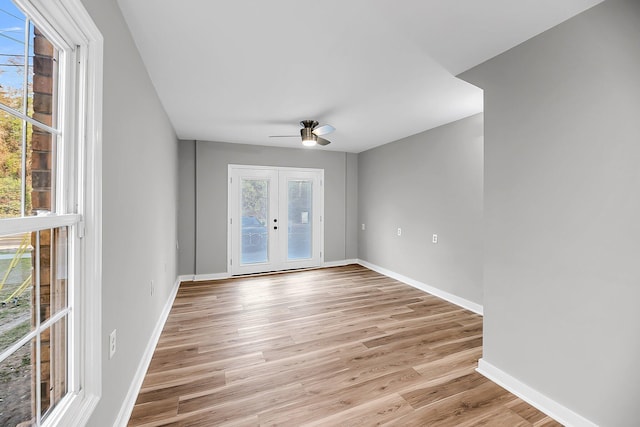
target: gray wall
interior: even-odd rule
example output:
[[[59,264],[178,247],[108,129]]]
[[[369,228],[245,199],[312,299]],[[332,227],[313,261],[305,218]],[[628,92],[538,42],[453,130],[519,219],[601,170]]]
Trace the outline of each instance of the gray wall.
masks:
[[[115,0],[82,0],[104,37],[103,168],[103,233],[102,334],[102,397],[88,425],[95,426],[112,426],[120,409],[147,344],[158,321],[176,278],[177,139],[152,85]],[[117,329],[118,345],[114,359],[108,360],[107,336],[113,329]],[[151,296],[151,280],[155,281],[155,294]]]
[[[191,275],[195,273],[196,217],[195,209],[196,203],[196,184],[195,180],[196,172],[195,149],[195,141],[179,141],[179,181],[178,210],[178,240],[179,244],[178,259],[178,273],[181,275]]]
[[[346,159],[346,186],[347,190],[345,195],[346,199],[346,226],[345,230],[346,238],[346,250],[345,259],[358,259],[358,230],[357,226],[358,220],[358,155],[353,153],[348,153]]]
[[[483,304],[482,277],[482,248],[483,124],[482,115],[477,115],[361,153],[358,159],[358,201],[359,223],[367,225],[365,231],[359,230],[359,258],[476,303]],[[432,234],[438,234],[438,244],[431,244]],[[402,228],[402,237],[397,236],[398,227]]]
[[[601,426],[636,426],[640,417],[640,369],[640,308],[640,121],[640,2],[633,0],[610,0],[471,70],[460,76],[485,90],[485,161],[484,358],[491,364]]]
[[[355,223],[348,224],[348,219],[355,216],[352,203],[347,207],[347,201],[356,198],[357,182],[353,183],[353,174],[347,172],[347,166],[355,164],[353,156],[343,152],[328,151],[319,149],[294,149],[200,141],[196,141],[196,234],[196,274],[211,274],[227,272],[227,190],[228,164],[237,164],[289,167],[320,168],[325,170],[325,262],[345,260],[357,251],[356,242],[346,240],[353,240]],[[180,150],[188,150],[189,142],[183,141],[180,145]],[[185,208],[184,215],[191,215]],[[190,172],[185,169],[183,176]]]

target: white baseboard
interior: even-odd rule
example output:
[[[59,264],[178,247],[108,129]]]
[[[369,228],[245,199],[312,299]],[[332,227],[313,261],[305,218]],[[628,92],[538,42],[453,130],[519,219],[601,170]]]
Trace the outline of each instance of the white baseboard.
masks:
[[[178,276],[178,281],[181,282],[186,282],[195,281],[195,275],[191,274],[187,274],[189,275],[182,275]]]
[[[483,306],[455,295],[434,287],[402,275],[363,260],[357,260],[357,263],[363,266],[379,273],[397,280],[428,293],[450,302],[478,314],[483,315]]]
[[[597,427],[597,425],[546,396],[491,364],[483,359],[479,359],[476,371],[492,381],[546,414],[565,426],[586,427]]]
[[[346,259],[344,260],[334,261],[324,262],[322,266],[323,267],[335,267],[344,266],[352,264],[358,264],[358,260],[356,259]]]
[[[115,421],[113,426],[119,426],[126,427],[132,412],[146,373],[152,358],[158,341],[174,302],[179,289],[181,280],[177,277],[171,293],[167,300],[149,340],[132,381],[126,397]]]

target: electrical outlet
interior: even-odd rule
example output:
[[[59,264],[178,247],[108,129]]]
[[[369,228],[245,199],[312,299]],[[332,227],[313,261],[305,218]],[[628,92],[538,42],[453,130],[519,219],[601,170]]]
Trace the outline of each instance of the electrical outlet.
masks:
[[[361,230],[363,230],[363,232],[366,228],[364,223],[362,223],[361,226]]]
[[[154,282],[152,279],[150,283],[151,289],[150,288],[151,292],[151,296],[155,295],[154,294]]]
[[[402,234],[402,230],[403,229],[399,228],[397,230],[397,236],[401,236]]]
[[[116,329],[115,329],[110,333],[109,338],[109,359],[112,359],[114,355],[116,352],[117,347],[116,334]]]
[[[432,243],[437,244],[438,242],[438,238],[437,234],[433,234],[432,237]]]

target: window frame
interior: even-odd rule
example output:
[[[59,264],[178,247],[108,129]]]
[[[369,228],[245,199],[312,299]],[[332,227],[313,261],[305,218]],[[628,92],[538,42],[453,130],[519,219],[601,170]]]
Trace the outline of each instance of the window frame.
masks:
[[[71,310],[68,315],[69,342],[73,343],[69,352],[68,392],[40,425],[45,427],[59,425],[83,425],[87,423],[101,396],[102,351],[101,341],[102,233],[102,199],[101,195],[102,165],[102,102],[103,36],[79,0],[12,0],[61,52],[59,88],[58,108],[60,118],[59,128],[65,140],[65,150],[55,150],[56,163],[62,166],[55,169],[55,212],[47,215],[5,219],[0,220],[0,235],[6,235],[69,226],[69,269],[72,273],[69,298]]]

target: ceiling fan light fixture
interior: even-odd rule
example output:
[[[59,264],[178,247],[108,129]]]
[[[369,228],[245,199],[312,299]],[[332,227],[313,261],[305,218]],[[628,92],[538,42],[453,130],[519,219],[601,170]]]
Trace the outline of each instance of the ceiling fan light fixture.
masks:
[[[315,146],[317,142],[317,137],[316,135],[312,133],[312,129],[310,128],[303,128],[302,130],[301,128],[302,143],[303,145],[308,147]]]

